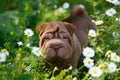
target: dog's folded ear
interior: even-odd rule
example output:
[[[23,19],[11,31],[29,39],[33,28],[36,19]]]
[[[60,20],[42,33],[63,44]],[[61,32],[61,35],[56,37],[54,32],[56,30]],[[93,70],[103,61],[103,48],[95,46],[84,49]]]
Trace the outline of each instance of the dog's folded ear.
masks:
[[[63,24],[67,29],[72,36],[75,31],[76,27],[73,25],[69,23],[65,22],[63,22]]]
[[[43,24],[39,26],[36,28],[36,30],[39,34],[41,36],[45,29],[46,25],[47,24]]]

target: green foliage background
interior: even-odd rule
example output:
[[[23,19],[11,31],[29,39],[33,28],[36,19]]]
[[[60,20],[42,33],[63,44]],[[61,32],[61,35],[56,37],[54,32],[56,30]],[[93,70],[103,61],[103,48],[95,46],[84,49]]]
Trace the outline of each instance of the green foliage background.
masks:
[[[73,72],[64,70],[59,74],[60,75],[54,76],[54,71],[47,71],[42,62],[41,61],[41,57],[37,57],[32,54],[30,49],[25,46],[19,47],[17,44],[18,41],[21,41],[25,43],[23,44],[27,44],[28,42],[33,46],[38,46],[38,42],[39,42],[38,36],[36,32],[36,27],[46,22],[53,21],[59,21],[65,18],[69,15],[71,8],[75,5],[83,4],[88,13],[92,18],[94,20],[103,20],[104,24],[97,27],[98,37],[98,41],[96,45],[92,44],[88,44],[93,47],[95,47],[94,48],[98,54],[97,53],[95,59],[97,62],[98,58],[100,60],[106,59],[104,57],[106,51],[111,50],[115,52],[119,55],[120,55],[120,22],[115,20],[116,18],[120,18],[120,5],[118,6],[114,6],[113,4],[109,3],[104,0],[0,0],[0,50],[4,48],[5,48],[9,51],[10,55],[7,57],[7,61],[3,63],[0,63],[0,80],[71,80],[73,76],[79,77],[78,78],[78,80],[87,80],[86,75],[87,71],[82,62],[83,61],[83,57],[81,56],[78,68],[81,68]],[[66,1],[70,4],[70,8],[68,8],[64,14],[55,15],[55,10],[62,6]],[[111,74],[107,74],[100,80],[118,80],[120,79],[119,74],[120,74],[120,70],[113,75]],[[105,11],[111,7],[115,8],[117,12],[116,16],[110,17],[106,16]],[[28,39],[25,35],[24,37],[24,31],[27,27],[28,28],[32,29],[35,33],[33,37],[29,38]],[[32,68],[30,72],[25,72],[24,67],[31,65],[32,65]],[[17,54],[21,54],[21,56],[20,60],[16,60],[17,58]],[[118,68],[120,68],[120,63],[116,63],[118,64]],[[114,36],[113,36],[112,32],[115,32]],[[56,4],[57,8],[54,8]],[[66,73],[68,75],[65,77]]]

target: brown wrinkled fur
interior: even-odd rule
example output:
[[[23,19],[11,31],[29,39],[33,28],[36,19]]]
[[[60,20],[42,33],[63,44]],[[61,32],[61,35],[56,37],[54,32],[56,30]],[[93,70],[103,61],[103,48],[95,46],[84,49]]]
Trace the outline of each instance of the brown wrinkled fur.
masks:
[[[72,64],[74,70],[77,66],[78,61],[81,53],[82,53],[82,49],[87,46],[87,41],[88,33],[89,29],[93,29],[96,30],[96,27],[94,23],[92,23],[91,19],[86,12],[86,11],[78,6],[74,6],[69,17],[61,21],[57,22],[52,22],[46,23],[38,27],[37,28],[38,34],[39,32],[40,43],[39,43],[41,50],[46,52],[44,58],[46,61],[46,66],[50,68],[51,66],[51,68],[55,66],[56,66],[61,69],[68,68],[70,64],[71,66]]]

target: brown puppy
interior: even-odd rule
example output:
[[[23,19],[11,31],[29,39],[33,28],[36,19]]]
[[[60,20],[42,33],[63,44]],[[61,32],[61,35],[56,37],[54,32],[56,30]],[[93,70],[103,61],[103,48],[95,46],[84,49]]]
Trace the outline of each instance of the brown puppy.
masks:
[[[45,51],[46,54],[45,55],[46,65],[50,67],[52,67],[56,66],[61,69],[68,68],[70,64],[71,65],[73,66],[73,69],[77,67],[77,65],[80,55],[82,52],[83,47],[87,46],[87,42],[88,30],[90,29],[94,29],[95,31],[95,26],[93,22],[92,24],[90,17],[86,14],[85,10],[81,8],[78,6],[74,6],[74,8],[72,10],[70,17],[69,17],[65,19],[61,22],[52,22],[46,23],[38,27],[37,26],[37,30],[39,34],[40,42],[39,44],[42,51]]]

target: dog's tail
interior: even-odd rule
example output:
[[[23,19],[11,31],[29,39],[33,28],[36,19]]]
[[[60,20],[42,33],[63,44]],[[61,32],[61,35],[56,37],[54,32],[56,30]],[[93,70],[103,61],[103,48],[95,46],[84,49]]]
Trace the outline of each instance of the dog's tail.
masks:
[[[61,21],[70,22],[68,21],[75,19],[73,18],[80,16],[88,14],[87,13],[84,8],[80,7],[79,5],[75,5],[72,9],[69,17]]]
[[[72,10],[70,16],[73,17],[79,16],[83,14],[87,14],[87,13],[84,8],[81,7],[77,5],[75,5]]]

